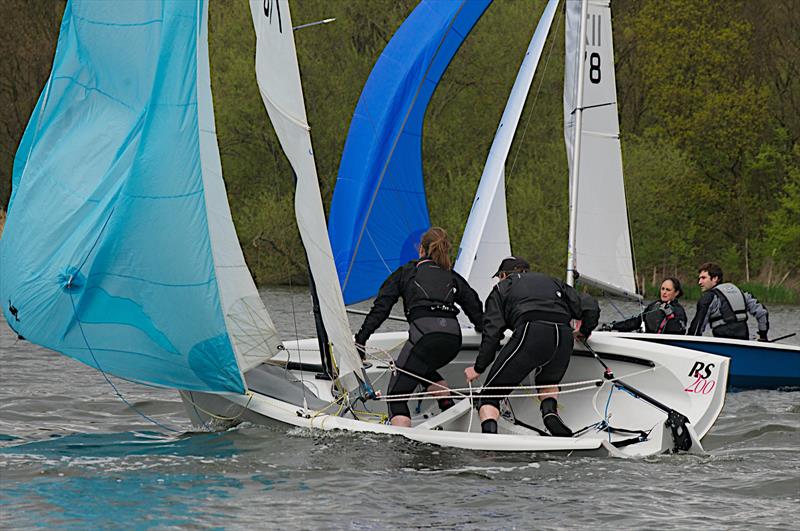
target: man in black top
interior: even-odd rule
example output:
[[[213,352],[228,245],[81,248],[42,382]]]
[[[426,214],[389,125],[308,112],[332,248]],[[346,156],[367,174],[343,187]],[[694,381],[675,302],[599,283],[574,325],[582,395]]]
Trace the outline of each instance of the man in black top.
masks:
[[[587,299],[587,310],[584,314],[580,297],[574,288],[547,275],[529,271],[529,264],[523,259],[512,257],[503,260],[496,275],[500,280],[487,298],[484,312],[482,341],[475,365],[464,370],[467,381],[474,381],[492,364],[484,384],[478,404],[483,433],[496,433],[500,399],[498,395],[510,394],[510,389],[501,389],[519,385],[528,374],[535,370],[535,381],[542,396],[541,410],[545,427],[554,436],[571,436],[572,432],[559,417],[557,410],[558,385],[567,369],[573,346],[573,332],[569,322],[573,319],[582,320],[579,333],[584,337],[589,336],[599,317],[599,307]],[[511,338],[493,362],[505,329],[514,329]]]
[[[767,309],[748,293],[742,291],[731,282],[723,283],[723,271],[719,265],[710,262],[700,265],[698,283],[704,293],[698,301],[696,313],[689,327],[688,335],[702,335],[709,324],[712,329],[712,334],[717,337],[749,340],[749,330],[747,324],[747,312],[757,319],[759,341],[768,341],[769,322]]]

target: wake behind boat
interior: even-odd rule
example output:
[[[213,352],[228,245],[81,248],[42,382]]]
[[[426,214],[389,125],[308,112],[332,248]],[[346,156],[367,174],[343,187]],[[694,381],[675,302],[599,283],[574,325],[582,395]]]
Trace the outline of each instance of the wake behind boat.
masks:
[[[480,435],[469,388],[456,389],[457,406],[439,413],[428,396],[412,396],[420,402],[413,429],[384,425],[387,398],[382,394],[393,366],[389,353],[407,338],[405,334],[375,334],[368,343],[372,366],[363,366],[351,337],[327,232],[300,81],[288,2],[250,1],[257,40],[256,72],[265,106],[297,178],[295,212],[306,252],[319,313],[318,338],[295,342],[281,342],[245,264],[232,221],[223,183],[214,123],[208,59],[207,3],[155,2],[112,4],[73,0],[67,3],[53,70],[20,145],[14,167],[12,200],[0,250],[0,297],[7,322],[19,336],[82,361],[100,371],[137,382],[180,390],[191,419],[214,430],[246,419],[265,424],[392,434],[449,447],[511,451],[583,451],[637,457],[673,450],[702,451],[700,440],[715,422],[724,401],[728,364],[724,358],[664,345],[649,345],[599,335],[577,350],[562,385],[562,417],[581,432],[574,438],[552,437],[543,433],[534,386],[517,389],[504,406],[499,435]],[[458,32],[459,3],[423,2],[420,11],[440,39]],[[465,365],[473,363],[478,335],[466,330],[464,350],[442,374],[454,383]]]

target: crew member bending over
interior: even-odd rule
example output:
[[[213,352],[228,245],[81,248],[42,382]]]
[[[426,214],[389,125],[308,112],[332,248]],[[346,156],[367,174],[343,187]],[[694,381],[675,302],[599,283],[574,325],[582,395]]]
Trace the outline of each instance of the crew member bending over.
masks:
[[[420,383],[436,396],[446,397],[449,393],[447,383],[437,371],[453,360],[459,352],[462,342],[461,329],[456,316],[459,312],[456,303],[460,306],[479,332],[482,320],[482,306],[478,296],[465,279],[451,269],[450,251],[451,247],[446,231],[438,227],[432,227],[422,236],[419,246],[419,259],[408,262],[392,273],[382,285],[370,311],[355,338],[356,344],[362,353],[369,337],[386,320],[398,298],[402,297],[405,315],[409,324],[409,339],[403,347],[396,361],[397,370],[390,380],[387,396],[411,394]],[[410,411],[406,401],[389,401],[389,411],[392,425],[411,427]],[[453,405],[452,398],[439,398],[439,409],[444,410]]]
[[[530,271],[528,262],[519,258],[511,257],[503,260],[496,275],[500,280],[488,297],[485,306],[482,342],[474,367],[465,368],[465,375],[468,381],[474,381],[492,364],[478,399],[479,415],[483,433],[496,433],[500,399],[496,396],[509,394],[511,390],[503,388],[518,386],[533,370],[536,386],[547,386],[538,390],[542,395],[541,409],[544,425],[551,434],[557,436],[571,436],[572,432],[563,422],[557,412],[558,385],[567,369],[573,347],[573,332],[569,322],[573,319],[581,320],[580,335],[586,338],[591,334],[591,327],[596,326],[599,312],[596,305],[584,317],[579,295],[571,286],[544,274]],[[511,338],[494,359],[505,329],[514,329]]]

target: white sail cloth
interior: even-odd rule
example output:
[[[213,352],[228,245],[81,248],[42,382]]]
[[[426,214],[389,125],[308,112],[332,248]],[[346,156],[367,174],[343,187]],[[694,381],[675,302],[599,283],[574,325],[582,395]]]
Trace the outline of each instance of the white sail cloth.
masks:
[[[610,7],[609,0],[588,0],[586,25],[586,55],[584,63],[584,86],[580,152],[579,175],[573,175],[573,153],[577,99],[579,55],[581,0],[567,0],[567,17],[565,41],[564,133],[570,170],[570,183],[577,179],[577,198],[569,198],[577,207],[574,248],[576,268],[582,281],[621,295],[637,298],[623,177],[617,106]]]
[[[288,0],[251,0],[250,5],[257,38],[256,61],[257,80],[262,98],[281,145],[296,175],[295,213],[302,240],[317,290],[322,317],[331,343],[333,356],[341,377],[360,369],[362,365],[352,338],[329,241],[305,109]]]
[[[558,5],[558,0],[550,0],[540,19],[519,70],[487,158],[486,162],[460,245],[455,270],[464,277],[477,292],[481,300],[485,301],[494,284],[493,276],[502,258],[511,255],[505,195],[505,165],[511,146],[538,63]]]
[[[274,325],[261,299],[245,261],[233,223],[225,189],[216,135],[208,58],[208,10],[207,3],[202,3],[202,21],[197,49],[197,87],[200,154],[209,233],[214,261],[214,266],[225,323],[241,371],[245,372],[278,353],[281,342]]]

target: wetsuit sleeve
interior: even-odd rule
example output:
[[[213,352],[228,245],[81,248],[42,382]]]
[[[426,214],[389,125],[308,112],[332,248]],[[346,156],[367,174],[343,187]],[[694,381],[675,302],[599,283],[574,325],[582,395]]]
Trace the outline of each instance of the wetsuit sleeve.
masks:
[[[569,309],[571,318],[574,319],[582,319],[583,315],[582,306],[583,302],[582,297],[573,287],[565,283],[561,283],[561,291],[564,296],[564,301],[567,305]],[[599,306],[598,308],[598,318],[599,316]]]
[[[356,344],[364,345],[369,338],[374,332],[388,317],[394,305],[400,297],[402,280],[403,266],[392,273],[384,282],[381,287],[369,313],[365,318],[360,330],[355,337]]]
[[[628,332],[639,330],[641,326],[642,320],[642,314],[640,314],[624,320],[619,321],[615,321],[611,323],[611,329],[615,331]]]
[[[478,356],[475,363],[474,368],[477,373],[483,373],[494,360],[502,338],[504,333],[508,326],[505,320],[501,294],[496,286],[489,295],[487,299],[483,316],[482,338]]]
[[[715,298],[715,295],[709,291],[703,294],[697,304],[696,312],[688,330],[687,335],[700,336],[703,334],[708,321],[708,315],[711,304]]]
[[[599,323],[600,313],[600,308],[597,300],[587,293],[582,293],[579,295],[581,306],[581,311],[580,316],[581,322],[580,333],[588,338],[592,331],[596,328]]]
[[[475,291],[462,276],[453,271],[456,287],[455,302],[462,308],[478,332],[482,332],[483,322],[483,308],[480,299]]]
[[[758,325],[758,330],[760,336],[763,332],[765,336],[769,329],[768,312],[765,306],[764,306],[748,292],[744,292],[745,303],[747,312],[757,319]]]

